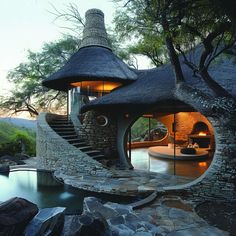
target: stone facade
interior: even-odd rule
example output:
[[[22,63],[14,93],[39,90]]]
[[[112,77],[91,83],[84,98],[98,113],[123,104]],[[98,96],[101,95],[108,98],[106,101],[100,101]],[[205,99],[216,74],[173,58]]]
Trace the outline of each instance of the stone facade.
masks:
[[[95,111],[88,111],[84,116],[83,122],[78,131],[79,136],[95,149],[99,150],[105,154],[106,155],[116,155],[117,151],[116,145],[117,139],[116,140],[117,132],[117,121],[113,114],[102,114]],[[98,117],[102,115],[106,117],[107,117],[107,124],[103,126],[98,124],[97,117]]]
[[[215,199],[219,200],[236,201],[236,143],[235,145],[236,137],[236,104],[234,100],[229,98],[209,98],[199,91],[187,86],[183,83],[180,83],[176,90],[176,95],[180,100],[187,101],[197,110],[204,114],[211,124],[214,130],[215,138],[215,151],[212,163],[205,173],[197,179],[185,185],[175,186],[164,188],[166,190],[186,190],[195,197],[201,197],[205,199]]]
[[[211,137],[211,147],[214,147],[214,133],[213,128],[211,124],[205,116],[204,116],[199,112],[180,112],[176,114],[176,139],[178,144],[178,141],[183,141],[186,145],[189,141],[189,136],[191,133],[193,129],[194,124],[198,122],[203,122],[208,126]],[[156,118],[167,127],[169,135],[173,136],[172,125],[173,121],[174,123],[174,115],[172,114],[170,115],[159,117]]]
[[[48,124],[56,115],[47,113],[42,113],[38,116],[37,129],[37,155],[39,162],[40,167],[50,170],[56,170],[60,169],[61,172],[67,174],[71,175],[80,174],[96,176],[110,176],[111,174],[109,170],[105,169],[102,164],[94,160],[89,156],[85,153],[81,151],[77,148],[71,145],[64,139],[55,132]]]

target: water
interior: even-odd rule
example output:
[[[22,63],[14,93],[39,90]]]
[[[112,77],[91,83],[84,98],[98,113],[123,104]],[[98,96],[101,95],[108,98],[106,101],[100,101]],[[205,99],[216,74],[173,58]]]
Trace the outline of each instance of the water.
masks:
[[[70,210],[81,212],[83,207],[83,198],[89,195],[87,192],[70,187],[59,182],[55,180],[50,172],[20,170],[18,171],[12,171],[7,175],[0,175],[0,201],[5,201],[13,197],[19,197],[24,198],[38,205],[39,208],[54,207],[58,206],[65,207]]]
[[[36,204],[40,209],[44,208],[61,206],[59,207],[66,207],[66,214],[77,213],[82,213],[83,207],[83,201],[85,197],[92,196],[100,198],[103,202],[108,201],[122,203],[126,204],[138,200],[130,197],[125,197],[108,194],[101,194],[77,189],[67,185],[65,185],[56,180],[51,172],[31,170],[15,170],[5,174],[0,174],[0,202],[6,201],[14,197],[19,197],[24,198]]]

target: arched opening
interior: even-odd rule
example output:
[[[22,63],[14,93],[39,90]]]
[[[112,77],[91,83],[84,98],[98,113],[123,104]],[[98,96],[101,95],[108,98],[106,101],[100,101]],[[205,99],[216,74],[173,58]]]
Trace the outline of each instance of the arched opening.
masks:
[[[165,143],[168,136],[168,130],[166,126],[162,123],[157,120],[152,114],[145,114],[136,120],[134,124],[132,125],[131,130],[131,139],[132,145],[133,147],[138,146],[136,147],[153,145],[156,143]]]
[[[165,174],[171,174],[181,176],[185,176],[194,179],[202,175],[208,168],[211,164],[215,148],[214,132],[212,126],[206,117],[199,112],[193,111],[189,111],[170,113],[171,112],[162,113],[154,112],[143,115],[136,120],[131,127],[130,132],[131,138],[127,146],[129,156],[134,169],[145,170]],[[157,135],[157,139],[152,137],[151,132],[155,133],[155,130],[159,131],[161,135]],[[138,139],[136,136],[138,132],[140,134]]]

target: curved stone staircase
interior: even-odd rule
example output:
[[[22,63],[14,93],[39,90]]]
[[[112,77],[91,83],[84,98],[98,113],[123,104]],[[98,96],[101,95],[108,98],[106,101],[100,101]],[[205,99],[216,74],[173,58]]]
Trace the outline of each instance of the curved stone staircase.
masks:
[[[70,120],[68,120],[67,116],[57,116],[57,118],[52,119],[49,123],[48,121],[49,126],[59,135],[68,142],[68,144],[72,145],[77,148],[81,151],[85,153],[89,156],[95,160],[100,162],[101,161],[105,159],[105,156],[98,150],[93,149],[93,147],[87,144],[85,140],[81,139],[78,135],[73,124]]]

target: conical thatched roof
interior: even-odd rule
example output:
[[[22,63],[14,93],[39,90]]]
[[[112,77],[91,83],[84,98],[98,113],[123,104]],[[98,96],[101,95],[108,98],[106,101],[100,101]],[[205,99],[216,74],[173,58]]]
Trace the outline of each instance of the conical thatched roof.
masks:
[[[86,21],[81,45],[79,51],[73,55],[63,67],[43,81],[43,85],[50,88],[58,90],[67,91],[70,83],[74,82],[99,80],[119,82],[123,84],[129,83],[133,81],[138,77],[123,61],[121,61],[118,57],[114,55],[109,46],[107,35],[105,28],[104,21],[104,16],[103,12],[97,9],[91,9],[86,12]]]

